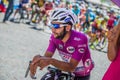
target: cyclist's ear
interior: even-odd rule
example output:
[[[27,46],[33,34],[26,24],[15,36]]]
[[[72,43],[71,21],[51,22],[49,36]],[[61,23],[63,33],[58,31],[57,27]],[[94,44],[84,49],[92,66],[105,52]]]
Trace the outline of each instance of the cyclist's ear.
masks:
[[[67,25],[66,27],[66,31],[70,31],[72,26],[71,25]]]

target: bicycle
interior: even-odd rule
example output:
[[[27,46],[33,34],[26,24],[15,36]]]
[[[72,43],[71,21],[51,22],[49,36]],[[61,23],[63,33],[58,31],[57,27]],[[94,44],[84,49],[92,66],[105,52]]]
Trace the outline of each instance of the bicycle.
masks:
[[[65,72],[58,69],[54,67],[48,66],[48,69],[47,67],[48,72],[44,75],[42,77],[40,80],[74,80],[75,75],[73,73],[69,72]],[[32,61],[31,62],[30,60],[29,65],[25,74],[25,79],[27,77],[30,69],[30,65]],[[33,79],[38,79],[34,76],[30,77]]]

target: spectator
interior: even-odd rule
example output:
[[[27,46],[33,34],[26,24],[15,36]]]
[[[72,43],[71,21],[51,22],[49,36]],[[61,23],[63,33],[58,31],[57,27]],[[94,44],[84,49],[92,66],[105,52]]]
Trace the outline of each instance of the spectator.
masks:
[[[104,75],[103,79],[101,80],[120,80],[120,75],[119,77],[120,69],[120,21],[119,24],[115,27],[109,31],[108,36],[108,42],[109,40],[108,45],[108,55],[107,53],[108,58],[111,62],[111,63],[108,69]]]
[[[14,2],[14,0],[8,0],[8,6],[6,11],[5,14],[3,21],[4,24],[7,20],[8,20],[10,16],[13,12]]]

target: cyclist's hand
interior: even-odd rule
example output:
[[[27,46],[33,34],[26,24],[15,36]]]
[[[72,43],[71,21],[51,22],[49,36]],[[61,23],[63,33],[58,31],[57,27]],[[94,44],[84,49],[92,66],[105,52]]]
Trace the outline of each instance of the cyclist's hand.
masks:
[[[40,68],[41,71],[42,69],[50,64],[51,58],[47,57],[39,57],[41,58],[36,58],[32,63],[32,65],[38,64],[38,65]]]
[[[40,55],[36,55],[33,59],[31,64],[30,65],[30,76],[34,76],[36,72],[36,70],[39,65],[38,63],[40,62],[36,62],[34,65],[33,62],[37,60],[36,59],[38,60],[41,56]]]
[[[30,68],[30,75],[32,79],[35,75],[36,71],[36,70],[38,66],[38,64],[32,65],[31,63]]]

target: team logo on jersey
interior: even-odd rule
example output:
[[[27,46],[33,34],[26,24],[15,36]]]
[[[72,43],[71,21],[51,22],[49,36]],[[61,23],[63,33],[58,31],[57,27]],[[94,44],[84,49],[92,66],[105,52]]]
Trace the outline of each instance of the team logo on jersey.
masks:
[[[83,53],[85,52],[85,49],[84,48],[80,48],[79,47],[78,52]]]
[[[67,50],[69,53],[73,53],[75,50],[75,48],[73,46],[69,46],[68,48],[67,46]]]
[[[89,59],[88,58],[85,62],[85,67],[89,67],[91,64],[91,60]]]
[[[81,39],[77,37],[74,37],[75,42],[76,41],[80,41]]]
[[[59,44],[59,49],[63,49],[63,45]]]

